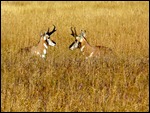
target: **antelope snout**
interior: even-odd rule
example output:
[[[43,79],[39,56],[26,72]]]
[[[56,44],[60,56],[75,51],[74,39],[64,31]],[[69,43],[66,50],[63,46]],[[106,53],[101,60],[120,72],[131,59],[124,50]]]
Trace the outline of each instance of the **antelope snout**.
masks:
[[[55,46],[56,44],[53,40],[47,39],[48,44],[51,46]]]

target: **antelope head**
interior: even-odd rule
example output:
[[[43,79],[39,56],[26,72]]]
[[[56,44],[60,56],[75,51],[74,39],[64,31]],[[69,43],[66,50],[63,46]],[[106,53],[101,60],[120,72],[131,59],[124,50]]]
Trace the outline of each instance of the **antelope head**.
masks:
[[[49,29],[48,27],[48,31],[43,34],[41,34],[41,38],[39,43],[35,49],[33,49],[34,53],[38,54],[39,55],[43,58],[47,57],[46,56],[47,50],[49,45],[50,46],[54,46],[57,44],[52,40],[50,38],[51,34],[53,34],[56,30],[54,25],[54,29],[50,32],[49,33]]]
[[[56,45],[56,41],[55,43],[54,41],[50,39],[50,37],[56,30],[56,28],[53,24],[54,27],[52,31],[50,31],[49,32],[49,27],[47,32],[46,32],[42,35],[40,36],[43,37],[43,40],[46,41],[47,44],[51,46],[55,46]]]
[[[71,26],[71,31],[72,31],[71,35],[75,38],[75,40],[69,47],[69,49],[73,50],[77,48],[81,48],[81,42],[82,44],[85,39],[86,33],[85,35],[86,31],[82,31],[81,29],[81,32],[78,36],[76,30],[74,27],[74,32]]]

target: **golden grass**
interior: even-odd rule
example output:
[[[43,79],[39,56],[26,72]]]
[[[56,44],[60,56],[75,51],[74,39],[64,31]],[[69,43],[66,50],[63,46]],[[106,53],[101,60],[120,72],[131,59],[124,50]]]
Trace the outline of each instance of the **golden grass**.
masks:
[[[1,40],[2,47],[1,50],[1,74],[2,72],[1,81],[1,110],[4,111],[149,111],[149,52],[148,54],[149,46],[148,40],[149,34],[148,30],[149,22],[149,11],[148,13],[149,6],[148,2],[81,2],[77,2],[1,2],[2,29]],[[87,39],[91,45],[101,45],[109,47],[119,56],[118,60],[114,62],[105,62],[102,60],[96,60],[92,59],[86,61],[78,50],[70,51],[68,47],[75,40],[70,34],[70,27],[75,26],[78,32],[82,29],[87,31]],[[49,47],[46,61],[29,55],[22,55],[16,53],[21,49],[19,48],[35,45],[38,43],[40,37],[40,33],[46,31],[49,26],[52,30],[52,24],[56,25],[57,31],[51,37],[56,43],[56,47]]]

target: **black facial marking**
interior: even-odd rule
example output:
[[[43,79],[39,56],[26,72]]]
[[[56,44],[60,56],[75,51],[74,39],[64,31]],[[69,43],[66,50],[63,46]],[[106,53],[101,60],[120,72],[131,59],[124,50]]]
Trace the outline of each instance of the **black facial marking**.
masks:
[[[73,42],[69,47],[69,48],[73,47],[71,46],[74,45],[75,42]]]
[[[78,47],[79,48],[81,48],[81,42],[79,42]]]
[[[48,45],[48,41],[46,40],[45,39],[46,45]]]
[[[51,41],[55,44],[57,43],[52,40]]]

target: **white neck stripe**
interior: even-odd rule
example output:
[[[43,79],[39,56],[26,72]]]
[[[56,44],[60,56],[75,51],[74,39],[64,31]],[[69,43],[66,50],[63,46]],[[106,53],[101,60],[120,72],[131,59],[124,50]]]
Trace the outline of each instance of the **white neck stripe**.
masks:
[[[48,47],[44,42],[44,46],[47,50]]]
[[[85,47],[85,45],[81,47],[81,50],[82,52]]]
[[[46,40],[46,36],[44,36],[44,40]]]
[[[93,57],[92,56],[94,52],[92,52],[89,57]]]
[[[46,54],[46,49],[44,49],[43,52],[43,54]]]

